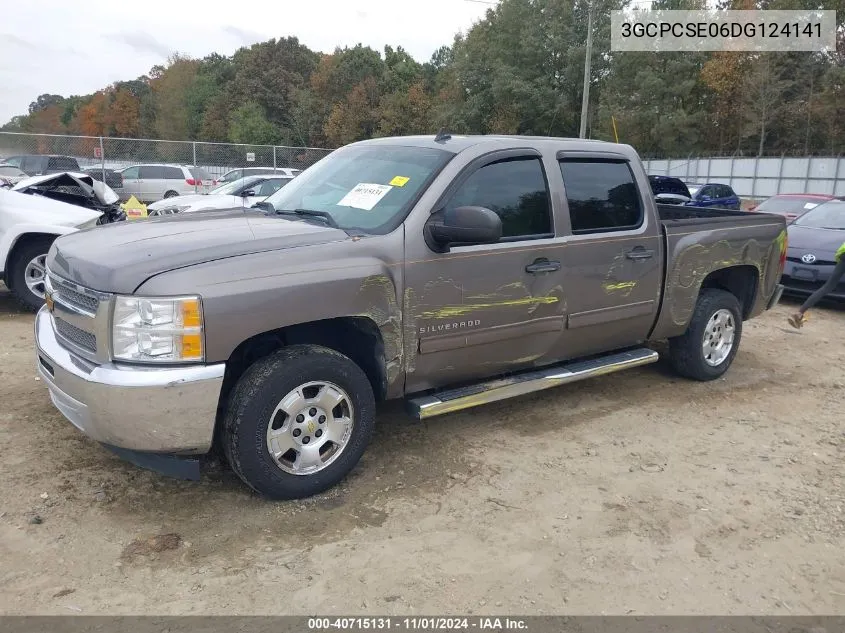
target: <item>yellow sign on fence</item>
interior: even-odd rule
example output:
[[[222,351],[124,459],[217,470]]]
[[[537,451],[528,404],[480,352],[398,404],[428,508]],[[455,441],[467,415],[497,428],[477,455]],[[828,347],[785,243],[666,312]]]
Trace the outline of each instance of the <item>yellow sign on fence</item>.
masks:
[[[127,220],[134,220],[148,217],[147,207],[136,199],[134,195],[129,198],[130,199],[121,206],[126,214]]]

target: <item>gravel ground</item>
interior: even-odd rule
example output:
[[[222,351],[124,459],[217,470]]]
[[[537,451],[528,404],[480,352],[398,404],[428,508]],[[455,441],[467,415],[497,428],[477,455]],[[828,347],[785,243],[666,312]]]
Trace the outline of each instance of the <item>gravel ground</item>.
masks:
[[[394,403],[381,408],[375,441],[351,477],[331,492],[303,502],[270,503],[254,496],[230,472],[211,463],[202,482],[176,482],[128,465],[79,433],[56,412],[34,370],[31,315],[19,312],[0,286],[0,381],[3,397],[0,418],[0,612],[7,614],[312,614],[818,614],[845,613],[845,491],[841,466],[845,436],[840,414],[845,408],[845,311],[822,308],[800,333],[785,325],[791,302],[746,325],[741,351],[727,378],[704,385],[674,378],[663,363],[421,423],[410,421]]]

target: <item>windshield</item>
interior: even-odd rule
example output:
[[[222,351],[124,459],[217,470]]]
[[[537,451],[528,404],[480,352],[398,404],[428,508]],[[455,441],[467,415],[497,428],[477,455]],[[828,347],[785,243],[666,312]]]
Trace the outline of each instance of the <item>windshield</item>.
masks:
[[[209,194],[230,195],[237,195],[243,187],[250,185],[262,179],[255,176],[248,176],[222,185],[210,190]]]
[[[799,217],[793,224],[813,228],[823,228],[830,229],[845,230],[845,201],[833,200],[819,205]]]
[[[766,200],[757,207],[756,211],[783,215],[788,213],[795,214],[801,213],[814,208],[822,202],[819,198],[790,196],[791,197],[773,197]]]
[[[440,149],[392,145],[361,145],[342,148],[330,154],[292,180],[287,185],[265,200],[278,212],[305,210],[328,214],[339,228],[358,230],[371,233],[387,233],[401,222],[417,195],[455,154]]]

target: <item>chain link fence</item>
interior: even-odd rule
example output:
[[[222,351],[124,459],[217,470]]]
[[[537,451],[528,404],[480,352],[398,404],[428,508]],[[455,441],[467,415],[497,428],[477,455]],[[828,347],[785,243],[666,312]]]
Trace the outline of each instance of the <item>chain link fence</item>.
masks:
[[[233,169],[256,167],[275,169],[289,168],[303,170],[333,151],[328,149],[305,147],[295,147],[185,141],[176,141],[102,137],[0,132],[0,162],[11,157],[25,155],[60,155],[75,158],[80,168],[97,167],[112,170],[117,170],[138,164],[157,163],[203,168],[211,177],[217,179]]]

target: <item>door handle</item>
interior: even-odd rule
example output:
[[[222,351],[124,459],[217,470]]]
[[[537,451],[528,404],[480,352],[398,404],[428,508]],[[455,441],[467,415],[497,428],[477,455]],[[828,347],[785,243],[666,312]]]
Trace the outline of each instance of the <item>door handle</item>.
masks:
[[[633,260],[643,260],[652,258],[654,255],[654,250],[648,250],[638,247],[630,251],[626,252],[626,258]]]
[[[545,259],[538,259],[526,266],[525,271],[531,274],[536,274],[550,272],[560,271],[561,265],[559,261],[552,261]]]

